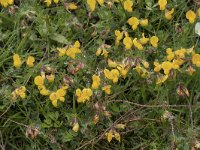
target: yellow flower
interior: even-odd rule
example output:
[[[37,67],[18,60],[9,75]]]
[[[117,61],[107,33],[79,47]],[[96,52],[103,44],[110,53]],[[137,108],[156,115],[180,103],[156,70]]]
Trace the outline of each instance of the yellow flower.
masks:
[[[159,62],[154,62],[154,66],[155,66],[154,70],[155,72],[159,72],[162,68],[161,64],[157,63]]]
[[[141,19],[140,21],[140,25],[143,26],[148,26],[148,19]]]
[[[65,55],[66,53],[66,49],[64,48],[57,48],[57,49],[59,52],[59,56],[61,57]]]
[[[139,50],[143,50],[143,47],[141,43],[137,41],[137,38],[134,38],[133,43],[134,46]]]
[[[156,84],[161,84],[165,82],[167,80],[168,76],[169,75],[161,75],[163,76],[159,76],[157,79]]]
[[[50,82],[54,82],[55,76],[54,74],[49,74],[51,75],[46,75],[47,80]]]
[[[26,62],[26,63],[29,67],[33,67],[34,66],[35,58],[33,56],[29,56]]]
[[[128,19],[128,25],[129,23],[130,27],[131,25],[133,30],[137,29],[137,28],[139,24],[140,23],[138,18],[134,17],[132,17]]]
[[[120,129],[125,129],[126,125],[127,124],[117,124],[115,127],[115,128]]]
[[[200,54],[195,54],[195,52],[192,56],[192,63],[196,65],[198,67],[200,67]]]
[[[26,90],[26,87],[24,86],[22,86],[16,89],[15,90],[14,92],[15,94],[23,99],[26,97],[26,92],[25,94]]]
[[[160,10],[165,10],[165,8],[167,4],[167,0],[158,0],[158,5],[160,6]]]
[[[102,54],[100,55],[103,55],[106,59],[108,57],[108,53],[110,53],[105,49],[103,49]]]
[[[119,45],[120,40],[123,38],[123,33],[118,30],[115,30],[115,34],[116,38],[115,43],[117,45]]]
[[[98,88],[100,84],[100,77],[96,75],[93,75],[92,78],[93,81],[92,86],[93,89],[98,89]]]
[[[175,53],[175,55],[179,58],[185,58],[186,49],[182,48],[180,50],[176,50]]]
[[[101,48],[97,48],[99,49],[96,51],[96,56],[98,56],[102,53],[102,49]]]
[[[52,1],[53,0],[45,0],[44,2],[46,3],[47,7],[49,7],[51,5]]]
[[[66,50],[66,54],[67,56],[73,58],[71,59],[75,59],[76,55],[77,54],[81,53],[81,50],[78,48],[80,48],[80,44],[79,41],[76,41],[74,44],[74,46]]]
[[[166,50],[167,56],[167,60],[169,61],[173,60],[175,55],[174,52],[173,53],[171,48],[167,48]]]
[[[119,133],[115,131],[114,132],[114,136],[116,140],[120,142],[121,141],[121,137]]]
[[[167,20],[171,20],[172,19],[172,15],[174,12],[174,8],[173,8],[169,11],[170,10],[165,10],[165,17]]]
[[[34,79],[34,81],[35,85],[40,86],[44,84],[44,78],[41,76],[36,76]]]
[[[128,67],[127,69],[124,64],[120,64],[117,68],[120,72],[123,78],[125,79],[127,75],[128,71]]]
[[[111,85],[107,85],[101,88],[103,89],[101,90],[105,91],[106,94],[110,95],[111,93]]]
[[[47,88],[43,85],[39,86],[38,85],[39,92],[40,90],[40,94],[46,96],[50,94],[50,91],[46,89]]]
[[[88,4],[91,11],[94,11],[96,6],[96,0],[87,0],[87,4]]]
[[[10,5],[14,3],[14,0],[0,0],[0,4],[4,7],[8,7],[6,6]]]
[[[107,79],[108,77],[108,79],[113,81],[113,83],[117,83],[118,81],[119,75],[119,71],[116,69],[112,69],[110,72],[108,69],[104,69],[104,74]]]
[[[105,134],[107,137],[107,141],[110,142],[111,142],[111,141],[114,136],[112,130],[109,131],[109,132]]]
[[[116,62],[111,60],[111,59],[108,58],[108,66],[112,68],[116,68],[117,67],[117,63]]]
[[[173,66],[171,62],[167,61],[164,61],[162,64],[162,69],[163,69],[165,74],[168,75]]]
[[[67,9],[72,10],[76,10],[77,9],[77,5],[74,3],[68,3],[67,8]]]
[[[149,68],[149,63],[148,62],[143,60],[142,62],[143,66],[147,69]]]
[[[58,4],[59,0],[53,0],[55,4]]]
[[[157,36],[153,36],[150,38],[150,42],[153,47],[157,48],[159,39],[158,38]]]
[[[142,38],[139,39],[139,42],[143,45],[147,44],[147,43],[149,40],[149,38],[146,38],[143,32],[142,34]]]
[[[17,68],[19,68],[22,64],[22,62],[20,56],[18,54],[14,54],[13,57],[13,66]]]
[[[131,0],[125,0],[123,4],[125,10],[129,12],[132,12],[133,11],[132,6],[133,8],[133,1]]]
[[[190,10],[186,12],[186,17],[189,21],[191,24],[195,22],[196,16],[195,12],[191,10]]]
[[[93,94],[91,89],[89,88],[84,88],[82,91],[79,89],[76,90],[77,102],[79,103],[83,103],[87,100],[89,100],[92,95]]]
[[[49,97],[52,102],[53,106],[56,107],[57,107],[57,104],[58,100],[62,102],[64,102],[65,98],[64,97],[66,94],[66,90],[65,90],[61,88],[59,89],[55,92],[52,92]]]
[[[129,50],[129,48],[130,50],[133,44],[132,39],[127,35],[123,40],[123,44],[125,45],[125,49]]]
[[[175,69],[179,69],[180,68],[179,63],[180,65],[179,60],[175,59],[174,59],[172,63],[172,68]]]
[[[74,132],[78,132],[79,128],[79,124],[80,123],[76,122],[73,127],[72,129]]]

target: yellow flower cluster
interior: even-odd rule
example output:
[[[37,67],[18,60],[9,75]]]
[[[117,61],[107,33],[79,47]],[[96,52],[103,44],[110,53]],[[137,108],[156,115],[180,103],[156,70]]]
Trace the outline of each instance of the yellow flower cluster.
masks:
[[[119,45],[120,40],[122,40],[123,36],[123,32],[118,31],[120,30],[115,30],[115,34],[116,38],[115,43],[117,45]]]
[[[6,6],[11,5],[14,3],[14,0],[0,0],[0,4],[4,7],[8,7]]]
[[[136,17],[133,17],[129,18],[127,22],[128,22],[128,24],[133,28],[131,29],[136,30],[137,29],[139,25],[144,26],[148,26],[148,19],[142,19],[140,20]]]
[[[100,84],[100,77],[96,75],[93,75],[92,78],[93,81],[92,86],[93,89],[98,89],[98,88]]]
[[[96,6],[96,1],[98,2],[98,4],[102,6],[104,4],[104,0],[92,0],[87,0],[87,3],[89,7],[91,12],[93,12],[95,10]]]
[[[113,83],[117,83],[120,75],[119,71],[116,69],[112,69],[110,72],[108,69],[104,69],[104,74],[107,79],[112,80]]]
[[[107,85],[101,88],[103,89],[101,90],[105,91],[106,94],[110,95],[111,93],[111,85]]]
[[[166,57],[167,60],[163,62],[160,64],[159,62],[155,61],[154,64],[154,71],[158,73],[159,72],[163,69],[164,75],[159,76],[157,80],[157,84],[163,83],[169,76],[171,70],[175,70],[180,69],[182,65],[191,60],[186,61],[188,59],[184,58],[186,57],[186,54],[192,54],[192,59],[191,59],[192,64],[197,65],[195,66],[200,67],[200,54],[196,54],[193,50],[194,47],[188,49],[182,48],[175,51],[171,51],[173,50],[171,48],[167,48],[166,51],[167,56]],[[186,71],[187,71],[189,75],[192,75],[195,71],[195,69],[190,65]]]
[[[46,2],[47,7],[48,7],[52,4],[52,0],[44,0],[45,4]],[[53,0],[54,3],[57,4],[58,4],[59,0]]]
[[[194,23],[197,16],[193,10],[188,10],[186,13],[186,17],[189,21],[192,25]]]
[[[105,57],[106,58],[107,58],[109,53],[105,48],[101,49],[103,48],[98,48],[98,50],[96,52],[96,56],[100,56],[101,55]]]
[[[160,8],[160,10],[165,10],[167,4],[167,0],[158,0],[158,4]]]
[[[66,94],[66,87],[63,87],[59,89],[55,92],[52,92],[49,97],[54,107],[57,107],[58,103],[57,105],[58,101],[58,100],[62,102],[64,102],[65,98],[64,97]]]
[[[166,8],[167,4],[167,0],[158,0],[158,4],[160,8],[160,10],[163,10],[161,11],[165,10],[165,17],[167,20],[171,20],[172,18],[172,16],[174,12],[174,8],[170,9],[172,10],[167,10]]]
[[[19,55],[18,54],[14,54],[13,57],[13,66],[17,68],[20,68],[23,63]],[[29,67],[33,67],[34,66],[35,58],[33,56],[29,56],[26,61],[27,66]]]
[[[36,76],[34,79],[35,86],[36,84],[38,87],[39,92],[40,90],[40,94],[46,96],[50,94],[50,91],[46,88],[44,84],[45,80],[45,75],[41,75],[43,76]]]
[[[146,45],[149,41],[151,45],[156,48],[158,47],[158,44],[159,40],[157,36],[152,36],[150,39],[145,37],[144,33],[142,33],[142,38],[139,39],[135,38],[132,40],[131,36],[130,38],[127,32],[125,35],[125,38],[123,40],[123,44],[125,45],[125,49],[128,50],[130,50],[132,47],[133,45],[136,49],[141,50],[143,50],[145,43]]]
[[[91,89],[89,88],[85,88],[82,90],[78,89],[76,90],[77,102],[80,103],[84,103],[89,100],[93,93]]]
[[[26,98],[26,87],[24,86],[22,86],[16,89],[12,92],[12,99],[14,100],[18,99],[16,98],[19,97],[23,99]]]
[[[110,131],[106,133],[105,136],[107,137],[107,141],[110,142],[111,142],[114,137],[116,140],[120,142],[121,141],[121,137],[119,133],[118,132],[114,130],[115,131],[112,130],[108,130]]]
[[[66,9],[71,10],[75,10],[79,7],[74,3],[66,3]]]
[[[81,53],[80,46],[80,42],[78,41],[77,40],[74,44],[74,45],[67,49],[65,48],[57,48],[57,49],[59,52],[59,56],[61,57],[65,55],[65,54],[69,57],[73,59],[77,58],[76,57],[76,53],[77,54]]]
[[[124,0],[123,5],[123,6],[126,11],[131,12],[133,11],[133,1],[131,0]]]
[[[42,72],[41,75],[36,76],[34,79],[35,86],[36,84],[38,88],[38,91],[39,89],[41,95],[48,96],[49,94],[49,98],[51,101],[53,106],[56,107],[58,106],[58,101],[64,102],[65,98],[63,97],[66,95],[66,91],[68,87],[69,86],[63,86],[56,91],[55,92],[53,91],[48,90],[45,85],[45,79],[47,79],[49,83],[50,83],[54,82],[55,76],[54,74],[46,75],[46,77],[44,72]]]
[[[198,67],[200,67],[200,54],[193,53],[192,56],[192,63]]]

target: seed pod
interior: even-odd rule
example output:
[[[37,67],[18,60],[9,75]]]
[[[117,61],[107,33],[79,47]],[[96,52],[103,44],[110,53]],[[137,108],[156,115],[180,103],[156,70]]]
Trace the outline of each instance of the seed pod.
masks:
[[[188,89],[182,85],[179,84],[176,90],[178,95],[181,97],[187,97],[185,96],[189,97],[190,94],[189,93]]]

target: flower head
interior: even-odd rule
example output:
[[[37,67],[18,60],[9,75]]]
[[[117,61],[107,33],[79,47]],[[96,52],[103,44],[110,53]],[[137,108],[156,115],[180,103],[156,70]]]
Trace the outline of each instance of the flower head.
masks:
[[[167,0],[158,0],[158,5],[160,6],[160,10],[165,10],[165,8],[167,4]]]
[[[153,36],[150,38],[150,42],[153,47],[157,48],[159,39],[158,38],[157,36]]]
[[[134,46],[139,50],[143,50],[143,46],[142,45],[137,39],[138,38],[134,38],[133,43]]]
[[[87,3],[90,9],[90,11],[94,11],[96,6],[96,0],[87,0]]]
[[[195,12],[191,10],[190,10],[186,12],[186,17],[189,21],[191,24],[195,22],[196,16]]]
[[[44,84],[44,78],[41,76],[36,76],[34,80],[35,85],[40,86]]]
[[[18,54],[14,54],[13,57],[13,66],[17,68],[19,68],[22,64],[22,62],[20,56]]]
[[[6,6],[10,5],[14,3],[14,0],[0,0],[0,4],[4,7],[8,7]]]
[[[125,49],[129,50],[129,48],[130,50],[133,44],[132,40],[127,34],[126,36],[123,40],[123,44],[125,45]]]
[[[80,48],[80,44],[79,41],[76,41],[74,44],[74,46],[66,50],[66,54],[67,56],[73,58],[71,59],[75,59],[76,58],[76,54],[82,53],[80,52],[82,51],[78,48]]]
[[[33,56],[29,56],[26,62],[26,63],[29,67],[33,67],[34,66],[35,58]]]
[[[20,86],[20,87],[14,90],[14,92],[12,92],[13,98],[14,99],[18,97],[16,96],[18,96],[23,99],[26,97],[26,87],[24,86]]]
[[[52,92],[49,97],[54,107],[57,107],[58,103],[57,105],[58,100],[62,102],[64,102],[65,98],[64,97],[66,94],[66,90],[65,90],[62,88],[58,89],[56,92]]]
[[[98,89],[98,88],[100,84],[100,77],[96,75],[93,75],[92,78],[93,81],[92,86],[93,89]]]
[[[129,12],[132,12],[133,10],[132,6],[133,8],[133,1],[131,0],[125,0],[123,4],[125,10]]]
[[[169,11],[170,10],[165,10],[165,17],[167,20],[171,20],[172,19],[172,15],[174,12],[174,8],[173,8]]]
[[[141,19],[139,23],[140,23],[141,26],[148,26],[148,19]]]
[[[134,30],[137,29],[138,26],[140,22],[138,18],[136,17],[132,17],[128,19],[128,23],[131,27],[132,26],[133,31]]]
[[[146,38],[143,32],[142,34],[142,38],[139,39],[139,42],[143,45],[147,44],[147,43],[149,40],[149,38]]]
[[[105,93],[109,95],[110,93],[111,95],[111,85],[107,85],[103,87],[102,88],[102,89]]]
[[[91,89],[89,88],[84,88],[82,91],[79,89],[76,90],[77,102],[80,103],[84,103],[89,100],[92,95],[93,94]]]
[[[104,74],[107,79],[108,77],[108,79],[113,81],[113,83],[117,83],[118,81],[119,75],[119,71],[116,69],[112,69],[110,72],[108,69],[104,69]]]

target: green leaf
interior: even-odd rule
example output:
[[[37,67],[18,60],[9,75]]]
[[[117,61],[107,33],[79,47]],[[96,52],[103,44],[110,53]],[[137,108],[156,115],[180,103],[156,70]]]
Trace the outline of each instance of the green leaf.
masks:
[[[64,44],[69,44],[69,42],[63,35],[56,33],[54,33],[50,35],[50,39],[59,43]]]

